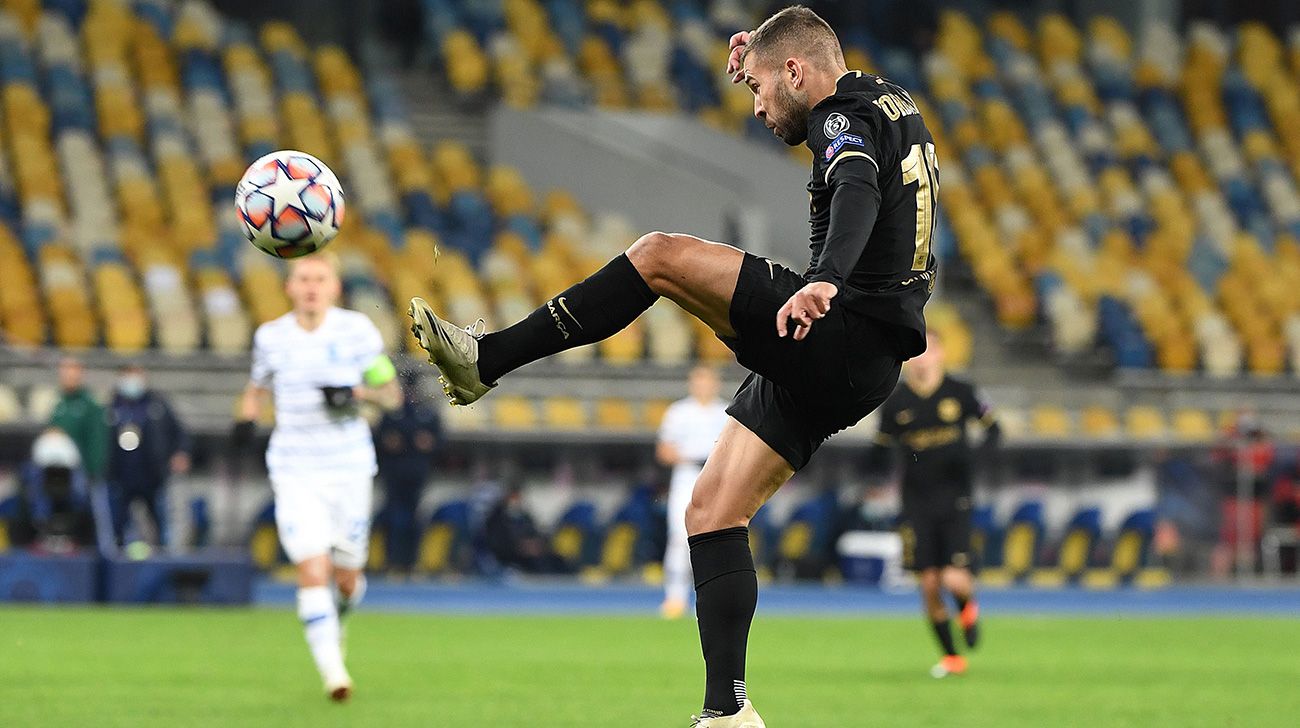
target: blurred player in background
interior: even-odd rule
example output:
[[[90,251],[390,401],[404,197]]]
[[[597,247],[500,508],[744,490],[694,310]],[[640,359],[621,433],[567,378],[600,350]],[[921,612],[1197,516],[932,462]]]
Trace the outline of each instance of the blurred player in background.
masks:
[[[857,423],[886,399],[897,383],[901,362],[925,350],[923,308],[932,292],[937,267],[930,248],[939,190],[934,140],[906,90],[886,79],[847,68],[839,40],[830,26],[810,9],[796,5],[776,13],[753,31],[733,35],[727,71],[754,94],[754,116],[790,147],[806,143],[813,160],[807,193],[810,206],[810,263],[804,274],[731,246],[683,234],[648,233],[600,270],[551,299],[517,324],[491,333],[456,326],[437,317],[423,298],[412,299],[413,332],[441,373],[445,391],[454,404],[468,405],[488,393],[502,376],[535,360],[607,338],[630,325],[663,295],[709,326],[751,372],[727,409],[728,420],[697,481],[686,516],[696,597],[696,613],[706,670],[704,708],[694,720],[695,728],[763,728],[764,724],[748,698],[745,677],[747,642],[757,602],[757,577],[747,528],[756,511],[835,433]]]
[[[686,526],[686,513],[692,492],[705,462],[727,421],[726,402],[719,398],[721,384],[717,370],[707,366],[697,366],[691,370],[688,382],[689,396],[673,403],[666,411],[660,428],[655,454],[661,464],[672,468],[667,505],[668,538],[664,559],[665,598],[660,611],[665,618],[674,619],[683,616],[687,610],[692,581]]]
[[[357,408],[364,401],[390,411],[401,404],[393,363],[384,355],[381,334],[365,315],[335,306],[341,292],[337,258],[327,252],[292,260],[285,287],[293,311],[260,326],[254,337],[251,378],[241,398],[235,441],[249,442],[268,395],[274,395],[275,423],[266,458],[275,498],[275,512],[280,541],[298,572],[298,612],[304,626],[307,641],[328,695],[337,702],[348,699],[354,686],[344,663],[340,619],[362,599],[366,585],[362,570],[367,558],[376,458],[370,427]],[[330,590],[331,577],[338,592]]]
[[[979,635],[971,546],[972,472],[975,453],[967,433],[967,423],[974,420],[986,428],[981,450],[996,447],[1001,430],[988,405],[983,402],[972,385],[945,373],[944,352],[939,336],[931,330],[925,353],[907,362],[902,382],[882,407],[877,446],[882,457],[895,450],[902,455],[902,537],[904,566],[918,573],[925,610],[944,655],[931,672],[936,678],[965,672],[967,665],[953,641],[943,590],[954,598],[968,648],[976,647]]]

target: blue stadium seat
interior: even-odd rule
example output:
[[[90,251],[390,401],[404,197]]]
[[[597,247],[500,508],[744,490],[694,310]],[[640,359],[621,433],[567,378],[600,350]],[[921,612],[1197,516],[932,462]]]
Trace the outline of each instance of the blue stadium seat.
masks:
[[[467,501],[457,500],[440,505],[433,513],[420,539],[416,566],[420,571],[431,574],[439,574],[469,565],[473,561],[471,556],[470,509]]]

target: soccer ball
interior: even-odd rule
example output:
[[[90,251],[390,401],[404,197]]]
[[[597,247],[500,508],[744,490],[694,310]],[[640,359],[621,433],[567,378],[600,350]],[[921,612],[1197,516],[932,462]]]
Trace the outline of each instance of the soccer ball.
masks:
[[[248,240],[265,253],[283,259],[300,257],[321,249],[335,237],[344,218],[344,200],[341,185],[332,171],[320,160],[306,153],[283,149],[256,160],[246,171],[235,190],[235,206]]]

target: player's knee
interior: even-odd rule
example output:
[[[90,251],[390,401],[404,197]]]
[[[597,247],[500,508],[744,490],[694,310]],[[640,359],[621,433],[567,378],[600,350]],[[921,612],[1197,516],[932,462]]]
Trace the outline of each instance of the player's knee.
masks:
[[[643,235],[629,247],[626,254],[637,270],[655,293],[663,293],[660,289],[664,282],[670,279],[673,262],[679,259],[677,253],[681,246],[681,237],[672,234],[655,231]]]
[[[329,581],[328,562],[322,557],[315,557],[299,563],[297,567],[298,582],[300,587],[312,587],[325,586]]]
[[[355,591],[357,586],[357,582],[358,572],[351,570],[336,570],[335,575],[335,582],[340,593],[347,597],[351,597]]]
[[[715,504],[707,503],[693,498],[686,510],[686,527],[688,535],[692,536],[735,527],[747,526],[749,519],[742,513],[733,513]]]

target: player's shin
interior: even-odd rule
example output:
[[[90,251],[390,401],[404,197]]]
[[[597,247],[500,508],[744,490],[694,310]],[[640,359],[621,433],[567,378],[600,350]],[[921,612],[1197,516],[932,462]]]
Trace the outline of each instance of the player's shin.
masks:
[[[523,320],[503,330],[487,334],[479,341],[479,373],[483,382],[494,383],[503,375],[524,365],[568,349],[600,341],[625,328],[650,307],[658,298],[625,254],[619,255],[594,274],[547,301]]]
[[[339,623],[334,597],[329,587],[325,586],[302,587],[298,591],[298,614],[303,624],[306,640],[318,670],[326,684],[338,682],[347,678],[339,641]]]
[[[702,649],[706,667],[705,715],[729,715],[738,712],[746,700],[745,665],[748,634],[757,603],[757,579],[746,527],[737,527],[695,535],[689,539],[697,598],[696,609]]]

